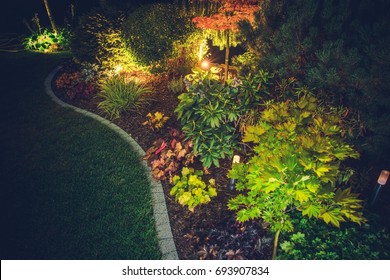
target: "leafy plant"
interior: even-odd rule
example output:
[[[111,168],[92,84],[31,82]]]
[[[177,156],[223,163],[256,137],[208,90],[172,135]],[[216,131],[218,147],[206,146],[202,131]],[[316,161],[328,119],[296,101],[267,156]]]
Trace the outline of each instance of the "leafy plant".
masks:
[[[267,259],[269,250],[269,240],[263,235],[262,226],[259,221],[250,221],[243,223],[237,222],[234,218],[230,218],[222,222],[218,228],[198,228],[193,232],[189,232],[184,236],[188,242],[189,246],[193,248],[199,259],[217,260],[236,259]]]
[[[143,123],[143,125],[147,125],[150,129],[155,130],[159,130],[163,127],[165,123],[169,118],[169,117],[164,115],[164,113],[160,112],[155,112],[152,114],[153,113],[148,113],[147,116],[148,120]]]
[[[51,31],[47,29],[43,29],[43,31],[38,33],[34,33],[28,37],[24,41],[24,45],[27,50],[34,50],[44,52],[51,52],[61,50],[66,50],[69,45],[70,35],[69,31],[65,30],[61,30],[57,33]]]
[[[171,138],[165,140],[161,139],[156,140],[150,148],[146,152],[144,159],[148,161],[148,163],[152,170],[152,174],[155,179],[160,180],[168,179],[171,181],[173,177],[181,166],[186,166],[194,161],[194,155],[191,150],[192,150],[192,141],[183,141],[184,135],[180,132],[176,130],[171,129],[169,133]]]
[[[187,139],[191,139],[194,144],[194,152],[200,155],[202,163],[206,168],[212,165],[219,166],[219,160],[228,156],[232,157],[235,148],[237,144],[237,135],[235,125],[240,113],[240,108],[233,96],[237,95],[238,89],[219,83],[217,76],[211,71],[194,70],[194,74],[186,76],[186,80],[190,82],[188,91],[178,96],[180,102],[175,110],[181,123],[183,132],[185,133]]]
[[[256,125],[247,127],[243,141],[252,143],[256,145],[253,149],[254,154],[247,164],[234,164],[232,169],[229,173],[229,177],[237,180],[236,189],[244,193],[230,200],[228,204],[229,209],[237,211],[237,221],[246,221],[250,219],[261,218],[271,226],[271,230],[276,233],[274,247],[273,258],[276,257],[279,236],[281,231],[292,231],[293,227],[289,213],[293,208],[301,211],[303,215],[320,219],[337,227],[344,221],[349,220],[360,224],[365,221],[360,210],[362,206],[357,194],[352,193],[350,188],[336,186],[340,173],[340,162],[348,158],[358,158],[358,153],[344,141],[342,128],[340,127],[341,115],[340,110],[324,108],[320,106],[319,101],[306,90],[298,89],[297,94],[301,95],[297,101],[289,101],[269,103],[267,107],[262,113],[260,122]],[[343,183],[347,181],[348,175]]]
[[[123,27],[123,35],[125,39],[128,50],[133,53],[137,61],[140,65],[144,66],[151,67],[153,71],[160,71],[165,69],[165,59],[171,57],[173,53],[173,48],[174,42],[181,41],[185,41],[186,38],[194,29],[189,17],[181,13],[175,5],[169,4],[158,3],[151,5],[143,5],[128,15]]]
[[[212,197],[217,196],[217,192],[215,186],[215,179],[210,179],[207,185],[202,179],[203,172],[199,170],[195,170],[191,168],[184,167],[181,172],[181,176],[175,175],[173,178],[173,186],[169,194],[176,197],[175,198],[180,204],[184,206],[188,206],[188,208],[192,213],[196,207],[202,204],[206,204],[210,202]]]
[[[121,30],[124,20],[124,16],[119,12],[98,9],[94,9],[89,12],[81,16],[78,24],[75,29],[75,34],[72,43],[72,53],[76,61],[80,63],[89,63],[94,65],[98,65],[99,69],[107,76],[111,77],[117,74],[121,71],[125,71],[132,70],[139,67],[136,62],[132,53],[126,47],[121,34]]]
[[[66,72],[62,73],[56,78],[55,83],[58,88],[65,90],[65,96],[71,100],[78,99],[87,99],[97,94],[99,88],[97,84],[96,85],[96,80],[91,79],[89,80],[85,80],[81,72],[75,71],[77,72]]]
[[[249,49],[256,56],[255,60],[248,61],[246,68],[259,68],[260,65],[269,71],[277,73],[280,79],[296,78],[301,85],[306,85],[317,90],[317,94],[325,101],[343,105],[348,107],[356,113],[359,124],[353,131],[356,144],[362,152],[366,164],[376,165],[378,169],[387,164],[390,151],[387,141],[390,137],[389,114],[385,114],[390,110],[389,94],[390,56],[388,49],[390,37],[389,29],[390,19],[386,12],[387,8],[385,2],[360,0],[352,1],[341,1],[325,0],[320,2],[307,0],[291,1],[274,0],[276,1],[261,1],[261,10],[256,18],[256,27],[241,23],[241,31]]]
[[[183,76],[178,77],[180,78],[174,78],[170,81],[169,81],[168,85],[168,89],[173,92],[177,94],[180,94],[184,92],[185,91],[185,87],[184,83]]]
[[[253,13],[259,9],[258,1],[254,0],[242,0],[238,1],[232,0],[223,0],[219,1],[215,1],[219,3],[218,12],[209,16],[208,15],[204,15],[196,17],[193,20],[197,27],[208,30],[214,45],[216,45],[223,49],[225,48],[225,70],[224,81],[226,81],[228,76],[229,54],[229,47],[237,45],[238,41],[235,34],[238,30],[238,22],[245,20],[253,22],[254,18]]]
[[[316,259],[332,259],[343,260],[347,259],[356,260],[356,259],[363,260],[390,259],[389,250],[390,236],[387,230],[368,223],[361,227],[357,227],[355,224],[347,223],[341,229],[328,227],[317,220],[309,219],[302,217],[297,213],[296,218],[293,219],[293,224],[297,231],[296,233],[288,234],[282,238],[280,246],[281,250],[278,256],[279,259],[296,259],[300,260],[307,259],[311,260]]]
[[[147,102],[147,94],[151,92],[150,88],[144,84],[133,81],[135,80],[125,81],[124,77],[120,76],[115,76],[110,78],[107,78],[101,81],[100,86],[101,91],[98,93],[98,97],[103,98],[103,101],[99,102],[98,107],[106,111],[110,118],[119,118],[121,112],[129,110],[136,111],[140,109],[143,104]]]

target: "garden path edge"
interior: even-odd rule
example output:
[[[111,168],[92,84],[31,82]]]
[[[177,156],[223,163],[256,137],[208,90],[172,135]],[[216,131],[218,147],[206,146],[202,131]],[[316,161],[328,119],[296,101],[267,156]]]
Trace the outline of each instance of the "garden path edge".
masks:
[[[52,80],[55,75],[62,67],[58,65],[46,78],[44,84],[46,93],[50,96],[53,101],[64,108],[70,108],[77,112],[100,122],[115,132],[130,145],[140,158],[140,163],[144,166],[146,175],[151,187],[151,191],[153,208],[153,212],[159,245],[163,260],[179,260],[173,237],[169,219],[163,190],[161,183],[152,177],[150,168],[142,158],[145,154],[145,152],[135,140],[126,132],[118,126],[106,119],[93,113],[87,111],[71,105],[64,102],[55,96],[51,86]]]

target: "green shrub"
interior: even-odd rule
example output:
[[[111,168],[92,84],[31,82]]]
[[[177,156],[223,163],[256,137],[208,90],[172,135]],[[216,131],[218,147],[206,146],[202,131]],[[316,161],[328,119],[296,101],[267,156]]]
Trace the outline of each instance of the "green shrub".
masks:
[[[219,166],[219,160],[227,156],[232,157],[234,150],[237,146],[238,133],[236,131],[235,121],[239,119],[240,108],[234,97],[237,95],[238,88],[219,83],[218,76],[211,71],[207,71],[198,70],[185,78],[190,84],[186,92],[178,96],[180,102],[175,110],[181,123],[183,132],[185,133],[187,139],[191,139],[194,145],[192,150],[199,155],[204,166],[209,167],[212,165]]]
[[[96,63],[100,62],[96,55],[99,49],[98,35],[101,34],[106,33],[108,28],[113,24],[106,15],[100,10],[95,9],[81,16],[77,25],[74,32],[74,36],[71,45],[72,54],[77,61],[82,62]]]
[[[174,175],[173,180],[173,186],[170,193],[180,204],[184,206],[188,206],[188,208],[192,213],[195,207],[202,204],[206,204],[210,202],[212,197],[217,196],[217,192],[215,186],[215,179],[210,179],[207,185],[202,179],[203,172],[199,170],[195,170],[191,168],[184,167],[181,172],[181,176]]]
[[[120,76],[115,76],[110,78],[104,79],[100,84],[101,91],[98,93],[98,97],[104,98],[98,105],[98,107],[106,111],[110,118],[114,119],[119,117],[121,112],[129,110],[136,111],[140,109],[143,104],[147,102],[147,94],[151,92],[150,88],[143,84],[140,84],[133,80],[127,82],[124,77]]]
[[[317,220],[303,218],[297,212],[293,221],[296,233],[287,233],[281,240],[281,250],[278,256],[279,259],[283,259],[312,260],[316,259],[357,260],[369,260],[390,259],[390,235],[388,231],[382,228],[369,224],[359,227],[354,224],[346,223],[341,229],[328,227]]]
[[[68,50],[70,42],[71,34],[68,30],[64,29],[61,30],[57,33],[51,31],[47,29],[43,29],[43,32],[41,29],[39,33],[35,33],[27,37],[24,41],[24,45],[27,50],[35,50],[43,52],[51,52],[61,50]]]
[[[128,49],[133,53],[140,65],[147,66],[151,66],[153,70],[160,71],[165,69],[165,59],[171,57],[173,53],[173,48],[174,42],[180,41],[184,41],[187,37],[194,29],[190,17],[184,15],[175,5],[169,4],[155,4],[151,5],[146,5],[142,6],[130,14],[128,16],[124,24],[123,33]]]
[[[390,136],[390,114],[385,113],[390,110],[390,101],[389,96],[390,54],[388,50],[390,39],[389,25],[390,21],[387,11],[386,1],[368,1],[364,0],[348,1],[335,1],[331,0],[317,1],[306,0],[290,1],[274,0],[276,1],[262,1],[262,7],[257,19],[256,28],[252,28],[249,24],[242,24],[242,31],[248,47],[256,56],[255,60],[242,61],[243,70],[260,67],[277,74],[281,79],[296,78],[300,84],[315,88],[317,93],[325,101],[344,105],[355,111],[359,124],[355,126],[354,132],[355,140],[361,150],[364,157],[379,166],[387,164],[390,153],[390,147],[387,143]]]
[[[237,180],[236,189],[242,193],[228,202],[229,209],[237,211],[237,220],[243,222],[252,219],[261,218],[270,225],[270,229],[276,233],[273,258],[276,256],[276,246],[280,232],[293,230],[292,220],[289,213],[292,209],[297,209],[305,216],[318,218],[339,228],[340,223],[349,220],[360,224],[366,220],[361,213],[362,203],[352,191],[345,186],[350,176],[341,176],[351,174],[341,172],[340,163],[349,158],[358,158],[358,153],[343,139],[344,131],[340,125],[343,111],[339,109],[322,107],[319,102],[311,93],[304,89],[298,89],[296,93],[300,96],[297,101],[288,100],[283,102],[269,102],[261,115],[260,122],[256,125],[247,127],[243,141],[254,143],[253,155],[247,164],[242,163],[234,164],[228,176]],[[337,183],[343,177],[341,188]]]
[[[103,71],[106,76],[111,76],[120,72],[130,70],[138,66],[137,65],[132,55],[127,49],[121,35],[121,29],[124,19],[123,15],[119,13],[108,14],[101,10],[95,9],[81,17],[78,25],[75,29],[75,35],[72,44],[72,53],[77,62],[83,63],[86,62],[99,65],[99,68]]]
[[[227,84],[222,84],[219,79],[218,70],[212,67],[210,71],[203,71],[199,69],[195,69],[193,74],[187,75],[184,80],[187,90],[178,97],[180,101],[175,111],[181,124],[187,139],[191,139],[194,144],[194,152],[199,155],[204,166],[209,167],[212,165],[219,166],[219,160],[227,156],[232,157],[234,151],[237,147],[239,137],[238,128],[244,129],[246,125],[253,123],[258,117],[250,117],[250,115],[259,115],[259,106],[272,98],[272,75],[265,71],[260,71],[254,75],[250,75],[241,79],[236,78],[227,80]]]

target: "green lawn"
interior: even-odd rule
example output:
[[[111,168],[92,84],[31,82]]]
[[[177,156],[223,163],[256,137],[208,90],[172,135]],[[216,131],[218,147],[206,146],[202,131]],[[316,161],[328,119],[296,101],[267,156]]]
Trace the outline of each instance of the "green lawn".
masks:
[[[1,107],[0,120],[1,142],[0,172],[1,222],[1,236],[0,259],[158,259],[162,256],[159,251],[152,212],[150,188],[139,160],[128,144],[116,134],[96,121],[59,106],[51,101],[44,91],[43,81],[53,68],[67,58],[66,54],[47,54],[29,53],[7,54],[1,53]]]

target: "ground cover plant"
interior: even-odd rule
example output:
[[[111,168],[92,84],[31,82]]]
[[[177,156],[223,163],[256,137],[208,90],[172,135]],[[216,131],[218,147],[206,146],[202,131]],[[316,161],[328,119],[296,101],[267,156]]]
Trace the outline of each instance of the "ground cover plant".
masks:
[[[151,168],[154,178],[162,182],[176,245],[181,259],[318,259],[389,258],[384,243],[388,238],[388,225],[384,214],[390,210],[386,203],[386,188],[376,206],[368,206],[371,192],[368,186],[373,185],[374,171],[388,166],[366,161],[367,155],[362,134],[356,138],[356,131],[362,130],[359,112],[345,93],[350,84],[337,79],[337,74],[350,80],[351,64],[331,67],[345,56],[354,61],[352,44],[337,44],[336,30],[342,30],[338,26],[348,16],[346,3],[323,1],[319,4],[303,0],[290,3],[283,1],[261,1],[255,21],[238,22],[234,27],[237,37],[246,49],[246,53],[234,59],[237,68],[224,75],[219,65],[206,69],[189,69],[207,55],[204,43],[210,32],[198,32],[192,19],[219,18],[220,7],[241,6],[245,1],[184,1],[185,8],[174,8],[179,24],[171,18],[172,14],[162,17],[170,5],[161,4],[141,7],[124,13],[106,9],[87,16],[77,29],[82,35],[74,43],[77,71],[70,72],[64,68],[56,79],[56,94],[67,102],[105,116],[107,112],[98,108],[107,102],[108,116],[136,139],[146,151],[145,159]],[[117,99],[108,100],[104,95],[107,90],[104,84],[112,81],[144,83],[151,89],[151,100],[134,110],[116,109]],[[66,86],[68,74],[85,81],[102,81],[97,91],[86,98],[77,94],[75,98],[65,93],[74,86]],[[216,32],[222,36],[213,38],[224,46],[232,43],[226,33]],[[357,8],[353,12],[354,23],[364,25]],[[366,56],[366,60],[355,63],[360,66],[369,65],[374,56]],[[241,163],[232,163],[233,155],[240,155]],[[77,52],[77,44],[84,51],[84,56]],[[382,91],[381,78],[375,90]],[[366,81],[360,76],[357,88]],[[361,43],[362,38],[356,35],[355,44]],[[336,238],[339,242],[332,242],[326,235]],[[94,53],[88,53],[88,45],[93,47]],[[348,238],[353,246],[346,245]],[[364,160],[357,159],[360,153]],[[383,107],[387,106],[385,97]]]
[[[328,227],[319,221],[305,218],[297,213],[293,213],[293,224],[296,230],[295,232],[286,235],[281,243],[281,249],[278,256],[279,259],[306,259],[310,260],[315,259],[333,259],[337,260],[341,259],[360,260],[366,259],[370,260],[389,259],[389,241],[390,235],[386,229],[376,224],[367,223],[363,226],[357,226],[356,224],[348,223],[339,228]]]

